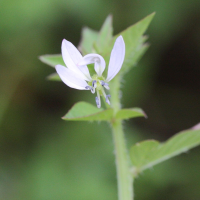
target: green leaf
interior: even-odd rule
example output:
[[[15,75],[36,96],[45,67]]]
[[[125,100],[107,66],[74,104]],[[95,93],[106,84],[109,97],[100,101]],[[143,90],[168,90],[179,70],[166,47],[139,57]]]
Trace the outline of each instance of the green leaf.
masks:
[[[125,59],[121,70],[120,73],[126,73],[131,67],[135,66],[138,61],[147,49],[148,46],[145,44],[143,43],[145,42],[147,38],[143,36],[143,35],[148,27],[153,18],[155,14],[156,13],[153,13],[149,15],[135,24],[131,26],[125,30],[115,36],[114,39],[113,44],[118,36],[122,34],[126,47]]]
[[[171,158],[180,154],[186,152],[190,149],[200,145],[200,130],[189,129],[181,132],[175,135],[163,143],[159,143],[158,141],[153,140],[149,140],[138,143],[135,145],[131,147],[130,153],[132,164],[134,165],[135,171],[137,173],[149,168]]]
[[[138,40],[138,46],[135,51],[134,54],[135,55],[131,58],[132,60],[133,61],[129,60],[128,62],[126,59],[123,65],[121,73],[124,74],[128,72],[131,68],[137,65],[140,59],[144,54],[147,50],[149,46],[149,44],[148,43],[144,43],[142,42],[143,38],[147,38],[146,37],[142,37],[140,40],[139,42]]]
[[[106,19],[100,31],[98,32],[93,30],[89,28],[84,28],[82,31],[82,38],[80,43],[79,48],[83,54],[84,55],[91,53],[97,53],[102,55],[103,54],[107,53],[108,48],[110,51],[110,45],[112,45],[112,35],[113,31],[112,24],[112,17],[110,14]]]
[[[65,64],[62,58],[62,55],[58,54],[56,55],[43,55],[38,58],[44,63],[53,67],[54,67],[59,64],[65,66]]]
[[[58,74],[56,73],[54,73],[50,75],[46,78],[49,80],[54,81],[61,81],[61,80]]]
[[[112,23],[112,17],[110,14],[106,19],[99,33],[96,44],[97,53],[101,54],[101,55],[105,53],[106,52],[110,49],[110,45],[112,45],[113,30]]]
[[[83,55],[85,55],[91,53],[95,53],[93,46],[95,41],[97,41],[98,36],[98,32],[91,29],[87,27],[84,27],[82,30],[82,36],[80,44],[78,48],[79,48]]]
[[[95,106],[85,102],[78,102],[73,106],[63,118],[64,120],[77,121],[104,121],[111,120],[113,115],[113,109],[110,109],[104,110],[100,108],[100,109]]]
[[[90,104],[86,102],[78,102],[73,106],[63,118],[64,120],[79,121],[109,121],[113,118],[114,114],[113,109],[111,108],[104,110],[101,107],[100,109],[95,106]],[[142,116],[146,117],[146,114],[139,108],[130,108],[128,109],[123,109],[117,112],[116,116],[114,117],[117,119],[122,119],[120,120],[127,119],[136,117],[140,117]]]
[[[146,115],[142,109],[138,108],[131,108],[127,109],[122,109],[118,111],[116,115],[116,119],[122,119],[120,120],[125,119],[126,119],[138,117],[146,117]]]

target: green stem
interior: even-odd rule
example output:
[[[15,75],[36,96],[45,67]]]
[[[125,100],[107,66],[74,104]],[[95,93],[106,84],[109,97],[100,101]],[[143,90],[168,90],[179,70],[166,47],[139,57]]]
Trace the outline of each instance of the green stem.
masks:
[[[134,196],[133,191],[133,177],[130,170],[130,159],[128,154],[122,125],[122,121],[120,120],[115,119],[115,115],[112,120],[111,124],[113,132],[113,137],[115,149],[116,163],[117,172],[118,188],[118,200],[133,200]],[[112,81],[111,90],[111,104],[114,110],[114,113],[118,113],[117,112],[120,108],[119,90],[120,88],[120,77],[118,76]]]

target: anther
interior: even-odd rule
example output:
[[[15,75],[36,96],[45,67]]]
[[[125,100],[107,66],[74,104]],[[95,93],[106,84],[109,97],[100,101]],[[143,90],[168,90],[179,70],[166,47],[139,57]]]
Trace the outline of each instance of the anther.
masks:
[[[98,97],[95,97],[96,103],[98,108],[100,108],[100,102]]]

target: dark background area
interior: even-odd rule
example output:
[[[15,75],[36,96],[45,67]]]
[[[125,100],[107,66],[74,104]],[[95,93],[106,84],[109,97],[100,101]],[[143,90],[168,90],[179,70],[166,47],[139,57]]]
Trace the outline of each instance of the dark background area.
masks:
[[[122,101],[123,107],[141,107],[148,114],[148,119],[134,119],[124,122],[128,145],[146,139],[154,138],[160,141],[164,141],[177,132],[191,127],[200,122],[200,11],[200,1],[166,0],[161,1],[155,0],[118,0],[114,1],[108,0],[64,0],[38,0],[32,1],[28,0],[8,1],[2,0],[0,4],[0,159],[0,200],[29,200],[82,199],[111,200],[117,199],[117,188],[112,138],[109,126],[105,123],[64,122],[61,118],[73,104],[79,101],[87,101],[95,104],[93,95],[86,91],[73,90],[62,83],[47,81],[46,77],[55,70],[40,62],[38,56],[45,54],[56,54],[61,52],[61,42],[64,37],[77,46],[81,36],[81,30],[85,25],[98,31],[108,14],[113,14],[114,33],[116,34],[149,14],[155,11],[156,15],[147,32],[151,46],[140,62],[124,78],[122,92],[123,96]],[[195,148],[187,153],[159,165],[141,174],[135,182],[136,200],[152,199],[157,200],[189,200],[200,200],[200,162],[199,158],[200,148]]]

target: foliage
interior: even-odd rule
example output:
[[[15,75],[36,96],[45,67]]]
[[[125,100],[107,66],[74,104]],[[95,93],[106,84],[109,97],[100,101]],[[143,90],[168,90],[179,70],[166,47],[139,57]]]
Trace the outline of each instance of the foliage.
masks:
[[[190,149],[195,147],[199,145],[200,143],[200,130],[188,129],[190,130],[183,131],[175,135],[163,143],[161,143],[155,140],[149,140],[138,143],[131,147],[130,154],[131,158],[134,168],[136,174],[141,172],[158,164],[173,157],[186,152]]]

